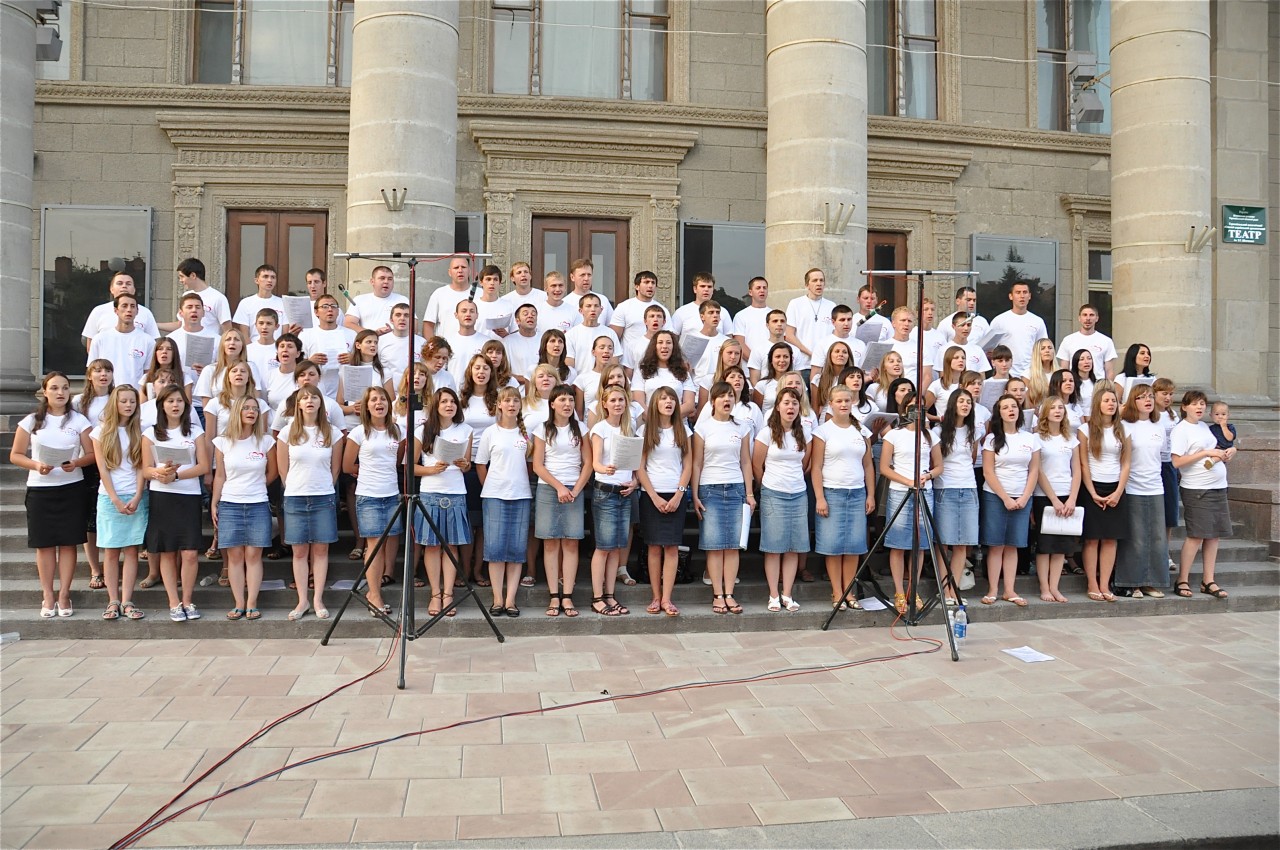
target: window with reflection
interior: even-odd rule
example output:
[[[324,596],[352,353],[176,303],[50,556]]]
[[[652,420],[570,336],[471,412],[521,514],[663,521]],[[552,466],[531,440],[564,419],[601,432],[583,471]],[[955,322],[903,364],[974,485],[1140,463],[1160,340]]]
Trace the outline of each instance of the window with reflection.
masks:
[[[1095,249],[1091,248],[1088,253],[1088,266],[1087,301],[1097,309],[1099,316],[1097,330],[1109,336],[1112,335],[1112,261],[1110,249]]]
[[[483,213],[456,213],[455,220],[454,252],[477,254],[484,252],[485,222]]]
[[[667,0],[492,0],[492,84],[494,93],[644,100],[666,99],[666,62],[669,13]]]
[[[682,227],[681,274],[681,303],[693,302],[692,280],[694,275],[701,272],[709,272],[717,279],[713,298],[721,304],[725,316],[735,314],[749,304],[750,300],[746,293],[748,281],[764,273],[765,255],[765,230],[763,224],[685,222]]]
[[[939,41],[935,0],[866,0],[868,83],[868,113],[872,114],[927,119],[937,119],[937,56]]]
[[[304,87],[350,85],[351,39],[355,0],[194,0],[192,82],[210,84],[239,84]]]

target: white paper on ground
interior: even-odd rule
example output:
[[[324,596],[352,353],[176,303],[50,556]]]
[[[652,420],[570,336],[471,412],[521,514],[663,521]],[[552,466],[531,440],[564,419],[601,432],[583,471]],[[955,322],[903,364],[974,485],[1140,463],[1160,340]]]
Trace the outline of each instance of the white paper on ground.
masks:
[[[1027,663],[1033,663],[1056,660],[1055,657],[1042,653],[1028,646],[1004,649],[1001,651]]]
[[[263,580],[260,586],[260,590],[267,591],[278,590],[282,590],[286,589],[286,582],[282,579],[277,579],[273,580]]]
[[[873,596],[871,597],[865,597],[859,600],[860,605],[862,610],[866,611],[887,610],[887,606],[877,598]]]

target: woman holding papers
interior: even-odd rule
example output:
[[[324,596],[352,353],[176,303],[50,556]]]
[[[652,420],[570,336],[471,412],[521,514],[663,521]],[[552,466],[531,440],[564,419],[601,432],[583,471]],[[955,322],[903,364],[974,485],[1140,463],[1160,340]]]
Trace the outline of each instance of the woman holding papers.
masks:
[[[907,611],[907,598],[904,587],[904,553],[912,549],[915,508],[915,496],[912,491],[918,469],[921,489],[926,503],[932,509],[933,480],[942,473],[942,459],[935,435],[926,429],[920,436],[920,452],[917,456],[916,442],[919,414],[913,389],[899,403],[899,417],[895,425],[883,438],[884,448],[880,460],[880,474],[889,482],[885,507],[886,523],[892,519],[884,544],[890,551],[890,565],[894,588],[894,607],[900,614]],[[922,549],[931,546],[927,523],[921,521],[919,528],[919,544]],[[918,581],[922,557],[913,570]],[[924,605],[917,595],[915,605],[918,610]]]
[[[635,473],[643,492],[640,502],[640,526],[643,540],[647,545],[648,568],[653,597],[645,612],[651,614],[664,613],[671,618],[680,614],[672,599],[678,564],[678,548],[682,540],[689,500],[687,494],[691,473],[691,446],[684,419],[678,413],[679,399],[670,387],[659,387],[654,393],[648,409],[643,437],[643,464]]]
[[[942,460],[942,471],[934,490],[935,519],[939,543],[951,548],[949,566],[952,586],[945,587],[945,602],[951,605],[960,602],[955,593],[962,577],[968,551],[979,544],[979,492],[974,469],[982,439],[978,432],[975,415],[975,402],[971,393],[956,386],[948,396],[939,431],[939,449]]]
[[[88,362],[83,392],[72,401],[73,408],[95,426],[100,422],[107,407],[110,395],[115,387],[114,381],[115,369],[111,361],[99,358]],[[86,501],[86,535],[84,549],[91,573],[89,588],[102,589],[104,585],[96,541],[97,535],[96,516],[97,494],[100,478],[96,463],[90,463],[83,468],[84,494]]]
[[[1110,590],[1111,575],[1115,564],[1118,540],[1127,533],[1128,525],[1121,502],[1129,476],[1130,448],[1120,420],[1118,390],[1113,383],[1102,381],[1094,391],[1089,422],[1079,429],[1082,482],[1089,497],[1084,503],[1083,544],[1084,564],[1089,598],[1095,601],[1115,601],[1115,596]]]
[[[463,473],[471,468],[473,429],[466,421],[456,391],[442,387],[429,402],[426,420],[415,437],[412,455],[415,459],[415,474],[419,476],[419,510],[414,511],[414,535],[423,548],[424,565],[431,588],[430,616],[435,616],[452,603],[456,571],[453,560],[443,555],[443,546],[461,547],[472,543],[472,533],[467,511],[467,487]],[[432,519],[435,528],[422,517],[422,511]],[[455,616],[456,610],[450,607],[446,616]]]
[[[983,461],[984,477],[981,516],[981,543],[987,547],[988,592],[981,600],[984,605],[994,604],[1000,598],[1022,608],[1029,603],[1015,592],[1018,549],[1026,546],[1029,528],[1031,498],[1039,476],[1039,442],[1035,436],[1023,430],[1023,412],[1018,399],[1005,393],[997,401],[991,430],[983,443]]]
[[[657,387],[666,386],[676,391],[680,399],[680,415],[686,417],[693,416],[696,397],[696,386],[693,381],[692,371],[681,350],[677,336],[669,330],[661,330],[655,333],[633,375],[631,384],[632,398],[643,407],[647,405]]]
[[[639,453],[629,412],[629,400],[623,387],[611,386],[602,390],[599,404],[604,417],[591,428],[592,453],[595,476],[592,498],[592,513],[596,549],[591,562],[593,592],[592,611],[605,616],[617,616],[629,613],[629,609],[619,604],[613,594],[619,565],[626,549],[631,521],[631,500],[637,485],[634,472],[639,465]]]
[[[532,446],[520,412],[522,400],[518,389],[504,386],[499,392],[497,421],[481,437],[476,457],[476,469],[483,488],[481,492],[485,527],[484,558],[489,564],[489,575],[494,601],[489,611],[492,616],[519,617],[521,612],[516,603],[522,569],[526,560],[532,497],[529,479],[528,460]]]
[[[867,516],[875,510],[874,495],[868,495],[867,483],[875,480],[871,463],[870,432],[862,428],[853,418],[854,392],[838,383],[828,394],[832,417],[814,430],[811,465],[816,511],[816,552],[825,556],[827,572],[832,588],[832,605],[841,610],[860,607],[855,595],[843,595],[856,575],[860,557],[867,552]]]
[[[397,461],[403,433],[393,413],[391,396],[382,386],[369,386],[364,392],[359,404],[359,424],[350,430],[347,436],[343,467],[345,473],[356,478],[354,514],[356,525],[364,536],[362,553],[372,553],[380,535],[386,534],[376,558],[366,561],[367,597],[370,605],[387,615],[392,609],[382,601],[381,588],[395,580],[400,535],[403,529],[402,517],[396,517],[394,524],[388,527],[399,505],[399,479]]]
[[[365,329],[358,332],[352,345],[350,363],[340,366],[337,389],[337,400],[344,414],[344,433],[360,426],[365,389],[371,387],[386,388],[389,379],[378,353],[378,333],[374,330]],[[352,521],[357,542],[348,555],[348,559],[356,561],[363,560],[364,548],[360,543],[361,538],[377,538],[378,529],[363,529],[359,522],[359,513],[356,508],[356,480],[344,471],[339,480],[339,488]]]
[[[158,415],[156,424],[142,433],[142,462],[150,490],[149,520],[146,542],[151,559],[159,557],[162,577],[170,608],[170,619],[175,622],[200,619],[200,613],[191,601],[198,570],[197,555],[202,542],[202,504],[200,480],[210,469],[209,446],[200,428],[192,424],[189,401],[180,386],[168,386],[157,398]],[[179,570],[181,583],[181,599],[179,595]]]
[[[551,598],[545,615],[555,617],[562,612],[569,617],[579,616],[572,597],[578,566],[579,541],[584,537],[584,502],[581,496],[592,476],[590,445],[574,412],[574,393],[568,386],[560,385],[552,390],[548,403],[550,416],[542,427],[534,431],[533,469],[537,477],[535,511],[535,537],[544,541],[543,558]]]
[[[1181,551],[1178,579],[1174,587],[1179,596],[1190,597],[1189,575],[1197,552],[1203,547],[1203,574],[1199,592],[1225,600],[1228,595],[1214,580],[1219,539],[1231,537],[1232,527],[1227,498],[1227,465],[1238,453],[1235,447],[1220,449],[1204,418],[1208,405],[1205,393],[1191,389],[1184,394],[1181,404],[1183,418],[1170,433],[1171,461],[1181,474],[1180,491],[1187,536]]]
[[[104,620],[118,620],[123,612],[128,619],[139,619],[144,615],[132,604],[132,594],[137,577],[139,548],[145,540],[148,521],[148,504],[143,479],[141,430],[139,424],[140,394],[132,385],[122,385],[113,391],[102,421],[90,434],[101,479],[97,496],[98,533],[109,603],[102,616]],[[123,555],[123,580],[120,572]]]
[[[780,387],[766,427],[756,437],[753,449],[753,478],[760,481],[761,536],[760,547],[765,554],[764,564],[769,593],[767,609],[773,613],[781,610],[798,611],[800,607],[792,598],[791,592],[802,557],[810,551],[810,541],[808,524],[809,508],[806,480],[811,452],[811,432],[801,420],[803,385],[801,377],[801,388]]]
[[[1122,403],[1126,400],[1135,378],[1154,378],[1150,370],[1152,359],[1150,348],[1146,344],[1134,343],[1128,347],[1124,360],[1122,370],[1114,379]]]
[[[11,464],[29,470],[25,500],[28,546],[34,549],[43,598],[40,614],[42,618],[73,615],[70,591],[76,564],[76,547],[86,541],[87,505],[83,469],[96,462],[90,437],[91,422],[72,408],[70,383],[65,374],[52,370],[42,379],[37,408],[19,423],[14,435],[10,458]],[[60,585],[55,599],[54,577],[56,572]]]
[[[1155,408],[1155,393],[1151,386],[1139,384],[1132,387],[1121,413],[1122,426],[1130,448],[1130,473],[1125,492],[1125,512],[1128,522],[1127,532],[1118,545],[1115,579],[1118,594],[1135,598],[1147,597],[1161,598],[1165,595],[1160,588],[1168,587],[1167,550],[1164,516],[1164,488],[1161,476],[1161,454],[1165,440],[1165,432]]]
[[[254,395],[244,395],[231,403],[222,433],[213,439],[215,470],[212,497],[212,516],[222,546],[226,553],[227,576],[235,606],[226,614],[227,620],[258,620],[261,616],[257,603],[263,575],[262,551],[271,545],[272,524],[267,487],[278,477],[276,443],[266,426],[265,404]]]
[[[1040,466],[1037,485],[1032,505],[1032,514],[1042,524],[1037,543],[1036,567],[1040,588],[1040,597],[1043,601],[1062,603],[1068,601],[1059,588],[1065,557],[1080,550],[1080,534],[1054,534],[1045,532],[1043,519],[1048,509],[1059,519],[1068,520],[1075,516],[1081,481],[1081,465],[1078,447],[1077,428],[1070,423],[1068,407],[1061,396],[1053,392],[1051,383],[1051,393],[1041,407],[1035,434],[1039,441]],[[1071,374],[1064,370],[1059,373],[1069,379]]]
[[[482,486],[474,467],[479,442],[486,430],[496,422],[498,387],[493,378],[493,368],[488,359],[478,352],[470,358],[465,370],[459,401],[464,421],[472,428],[473,436],[469,458],[471,462],[463,474],[466,484],[468,521],[476,542],[463,548],[463,565],[467,576],[483,587],[489,586],[489,579],[481,573],[484,535],[481,496]]]
[[[329,546],[337,540],[335,484],[341,463],[342,431],[331,426],[325,413],[325,398],[315,385],[305,385],[298,390],[295,402],[295,415],[287,430],[280,433],[277,448],[277,459],[280,477],[284,484],[285,544],[292,546],[294,579],[298,595],[298,605],[288,616],[290,620],[301,620],[311,608],[306,597],[309,561],[314,583],[313,603],[316,617],[328,619],[328,612],[323,603],[323,592],[327,578]]]
[[[694,431],[691,484],[694,494],[693,506],[700,520],[700,547],[707,555],[707,567],[713,590],[712,612],[718,614],[732,613],[740,614],[743,610],[733,597],[732,591],[736,583],[739,563],[739,548],[745,548],[744,528],[749,524],[749,513],[744,506],[754,511],[756,504],[753,491],[750,426],[735,420],[731,415],[738,397],[729,382],[713,384],[711,391],[711,417],[699,422]]]

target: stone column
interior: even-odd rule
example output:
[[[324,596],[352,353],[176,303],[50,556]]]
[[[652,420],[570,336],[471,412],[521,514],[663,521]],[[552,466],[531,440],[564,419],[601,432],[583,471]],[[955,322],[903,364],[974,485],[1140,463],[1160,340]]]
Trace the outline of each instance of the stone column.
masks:
[[[31,393],[37,385],[32,372],[31,307],[35,294],[32,250],[34,139],[35,56],[36,51],[34,5],[33,0],[0,0],[0,78],[3,82],[3,93],[0,97],[0,303],[5,307],[0,312],[0,413],[28,413],[33,405]]]
[[[766,212],[766,274],[771,284],[771,303],[782,305],[803,292],[804,271],[815,266],[826,271],[827,297],[850,304],[863,280],[859,272],[866,264],[867,150],[867,88],[865,0],[769,0],[766,10],[766,74],[768,118]],[[853,206],[853,214],[843,234],[825,233],[826,202],[834,215],[840,203]]]
[[[356,0],[354,20],[347,198],[347,244],[338,250],[353,252],[448,252],[453,248],[456,180],[458,5],[454,0]],[[445,281],[445,263],[424,263],[418,267],[420,312],[431,284]],[[402,212],[388,211],[380,191],[408,190]],[[366,288],[373,263],[352,262],[349,277]],[[407,272],[403,265],[393,264],[400,292],[406,292]]]
[[[1116,0],[1111,6],[1112,159],[1111,164],[1114,336],[1121,354],[1130,343],[1141,342],[1152,348],[1154,371],[1174,378],[1180,386],[1209,386],[1213,379],[1212,244],[1199,253],[1189,253],[1184,246],[1193,225],[1198,235],[1214,223],[1211,204],[1210,45],[1210,5],[1208,0]]]

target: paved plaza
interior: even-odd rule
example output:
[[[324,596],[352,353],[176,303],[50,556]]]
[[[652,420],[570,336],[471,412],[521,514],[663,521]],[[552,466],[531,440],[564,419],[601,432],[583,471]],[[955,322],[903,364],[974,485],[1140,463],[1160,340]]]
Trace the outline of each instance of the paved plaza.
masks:
[[[504,846],[1100,846],[1131,834],[1154,841],[1276,833],[1279,770],[1276,612],[976,624],[959,665],[943,652],[771,680],[693,689],[476,723],[313,763],[196,808],[139,840],[137,846],[336,845],[479,841]],[[270,721],[373,669],[394,646],[390,639],[341,639],[327,648],[310,641],[210,639],[131,641],[23,641],[1,648],[0,841],[5,848],[107,848],[233,747]],[[424,638],[410,646],[407,691],[396,690],[394,666],[274,729],[191,791],[188,803],[327,750],[478,718],[680,685],[906,654],[929,646],[897,641],[904,629],[511,638],[504,646],[485,638]],[[1029,665],[999,650],[1026,644],[1057,659]],[[914,634],[937,638],[942,630],[928,626]]]

